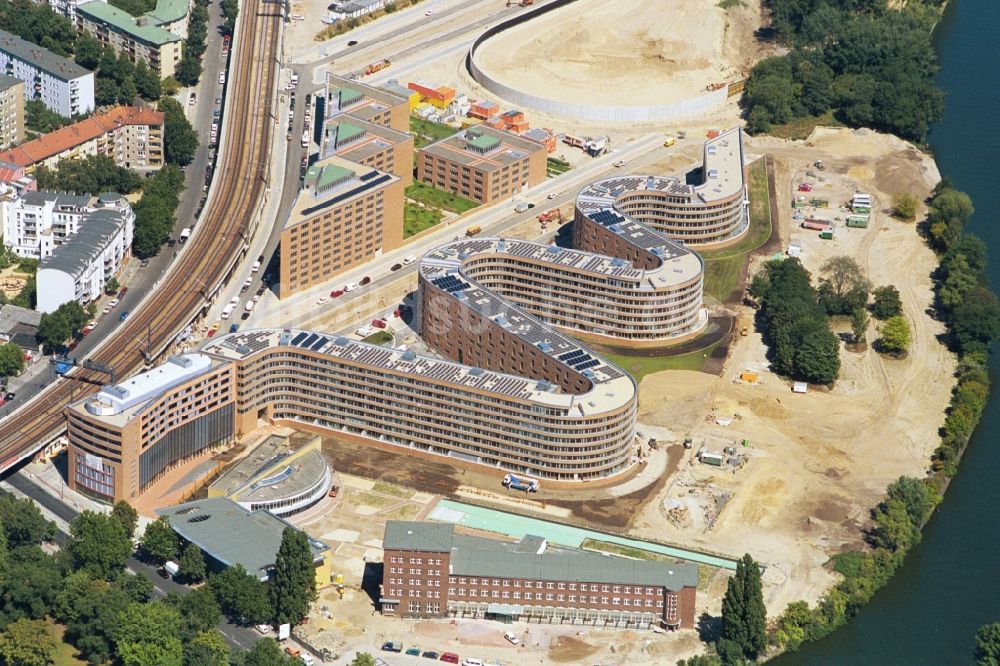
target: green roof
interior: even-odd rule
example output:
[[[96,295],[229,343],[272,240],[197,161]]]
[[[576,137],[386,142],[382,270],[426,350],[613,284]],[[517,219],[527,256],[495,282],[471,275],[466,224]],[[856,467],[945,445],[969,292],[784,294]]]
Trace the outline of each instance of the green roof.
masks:
[[[174,531],[185,540],[196,545],[212,558],[226,566],[242,564],[250,574],[265,578],[269,570],[273,567],[285,527],[295,527],[266,511],[248,511],[236,503],[226,498],[218,497],[195,501],[157,510],[158,515],[167,517]],[[310,538],[309,542],[315,561],[321,559],[329,547],[325,544]]]
[[[345,122],[340,122],[337,124],[336,137],[336,145],[338,148],[361,135],[365,135],[365,129],[355,125]]]
[[[181,20],[187,15],[189,8],[187,0],[157,0],[155,8],[151,11],[146,13],[147,16],[157,19],[163,23],[173,23]]]
[[[95,0],[77,6],[77,13],[89,20],[97,22],[102,22],[130,35],[141,42],[159,47],[165,44],[180,41],[182,38],[156,25],[139,26],[137,18],[100,0]]]
[[[480,151],[486,151],[498,146],[501,142],[499,138],[484,135],[480,135],[470,140],[469,145]]]
[[[452,547],[454,525],[417,521],[386,521],[383,539],[383,549],[422,552],[450,552]]]
[[[321,168],[317,178],[315,187],[317,191],[323,191],[355,175],[354,171],[350,169],[336,165],[329,165]]]

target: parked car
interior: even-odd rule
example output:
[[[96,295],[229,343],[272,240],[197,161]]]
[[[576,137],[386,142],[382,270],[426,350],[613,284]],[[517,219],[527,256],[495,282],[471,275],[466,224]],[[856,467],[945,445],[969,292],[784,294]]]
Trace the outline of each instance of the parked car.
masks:
[[[232,323],[229,329],[229,333],[234,333],[238,331],[239,329],[239,323]],[[263,626],[267,626],[265,625],[260,625]],[[263,632],[261,633],[265,633],[267,632]]]
[[[4,401],[9,402],[14,400],[16,396],[17,395],[13,392],[6,392],[3,397]]]
[[[195,92],[191,92],[190,94],[189,101],[189,105],[193,105],[197,102],[197,97]]]
[[[389,641],[384,643],[381,647],[382,651],[386,651],[400,653],[402,650],[402,644],[398,642]]]
[[[117,297],[120,299],[125,296],[125,295],[128,291],[128,287],[123,287],[117,292]]]
[[[424,651],[421,655],[422,657],[434,660],[439,660],[440,654],[434,651],[428,651]]]
[[[271,626],[264,624],[258,624],[255,628],[262,634],[268,634],[271,630]]]
[[[348,293],[355,290],[359,288],[359,285],[356,283],[350,282],[344,285],[343,291]]]
[[[416,656],[420,656],[421,652],[420,648],[416,647],[411,647],[405,651],[406,656],[407,655]]]
[[[556,192],[552,192],[547,195],[547,199],[555,199],[558,195],[558,193]]]
[[[405,265],[409,265],[415,262],[417,260],[416,259],[415,255],[408,255],[402,260],[402,264]]]
[[[374,319],[371,323],[372,326],[379,329],[385,329],[387,326],[387,322],[383,319]]]
[[[322,305],[328,302],[329,298],[325,296],[318,298],[317,302],[317,305]]]
[[[506,631],[504,634],[504,638],[509,642],[514,645],[520,644],[520,640],[513,631]]]
[[[391,265],[391,271],[397,271],[401,269],[402,268],[402,264],[398,263]]]
[[[365,286],[371,282],[370,276],[366,276],[361,279],[359,283],[361,286]]]
[[[341,289],[342,290],[335,290],[330,293],[330,298],[336,298],[343,295],[345,291]]]
[[[119,319],[120,322],[124,322],[129,315],[131,313],[127,310],[125,311],[124,311],[120,314]]]
[[[121,299],[115,298],[110,301],[108,305],[113,308],[114,307],[118,305]]]
[[[458,664],[460,659],[456,653],[450,652],[444,652],[440,657],[440,661],[453,664]],[[475,661],[479,661],[479,666],[482,666],[482,662],[479,660],[473,660]]]
[[[149,259],[143,259],[140,264],[140,267],[144,268],[148,266],[149,264]]]
[[[301,654],[300,650],[292,646],[286,646],[284,650],[289,656],[295,657],[299,657]]]

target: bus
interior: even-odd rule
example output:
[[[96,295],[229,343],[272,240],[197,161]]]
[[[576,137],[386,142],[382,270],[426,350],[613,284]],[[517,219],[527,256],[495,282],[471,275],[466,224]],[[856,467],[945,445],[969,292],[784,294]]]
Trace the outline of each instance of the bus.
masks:
[[[184,228],[181,232],[179,238],[180,243],[183,244],[188,240],[192,232],[192,228]]]

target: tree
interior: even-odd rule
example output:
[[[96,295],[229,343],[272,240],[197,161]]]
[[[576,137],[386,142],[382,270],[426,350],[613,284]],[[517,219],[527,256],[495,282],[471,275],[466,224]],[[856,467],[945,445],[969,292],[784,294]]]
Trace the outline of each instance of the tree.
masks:
[[[87,312],[79,302],[73,300],[65,303],[59,306],[58,311],[65,317],[70,329],[72,335],[78,334],[86,325],[92,316]]]
[[[159,99],[162,93],[161,84],[160,80],[155,73],[148,66],[145,61],[140,59],[135,66],[135,85],[140,95],[145,99],[151,101]]]
[[[915,219],[917,210],[919,203],[917,198],[913,193],[906,191],[898,191],[893,196],[893,214],[902,220],[911,221]]]
[[[211,591],[205,586],[191,591],[179,597],[176,604],[177,608],[181,614],[185,625],[182,631],[182,636],[188,639],[200,632],[208,631],[219,624],[223,617],[219,604]]]
[[[858,308],[853,311],[851,318],[852,336],[853,341],[857,344],[865,342],[866,333],[869,323],[869,318],[867,312],[864,308]]]
[[[77,647],[83,657],[92,663],[99,664],[108,661],[114,654],[114,635],[121,615],[128,606],[129,600],[119,587],[95,579],[84,571],[72,573],[67,577],[55,603],[55,617],[66,625],[65,640]]]
[[[125,500],[120,500],[114,504],[110,515],[122,525],[129,539],[133,538],[138,522],[138,512]]]
[[[151,598],[154,586],[151,580],[142,573],[132,574],[126,571],[120,573],[115,582],[117,586],[129,601],[139,602],[143,602],[147,601]]]
[[[75,52],[74,59],[77,64],[89,70],[96,70],[100,64],[102,53],[102,47],[99,41],[87,32],[81,32],[76,40]]]
[[[182,553],[178,563],[179,565],[180,573],[187,582],[200,582],[204,580],[207,574],[205,561],[200,548],[194,544],[189,544]]]
[[[32,544],[15,548],[9,552],[5,575],[0,581],[0,598],[3,602],[0,608],[0,627],[11,621],[23,618],[40,619],[47,615],[61,587],[62,579],[61,569],[55,558],[42,551],[40,547]]]
[[[950,188],[945,188],[935,194],[931,201],[927,215],[928,233],[934,247],[940,251],[945,252],[954,244],[960,240],[964,227],[974,211],[971,200],[966,193]]]
[[[159,601],[155,601],[145,604],[135,603],[129,604],[121,618],[115,637],[118,655],[124,666],[183,666],[183,648],[179,637],[180,625],[180,616],[175,609]]]
[[[138,90],[132,77],[127,77],[118,85],[118,102],[121,104],[131,106],[135,105],[136,97],[138,94]]]
[[[184,114],[183,108],[177,100],[171,97],[163,97],[158,103],[159,110],[165,114],[164,123],[164,130],[165,158],[168,163],[180,165],[186,165],[191,162],[198,146],[197,134],[191,126]]]
[[[975,643],[975,657],[977,666],[1000,666],[1000,622],[980,626],[976,634]]]
[[[307,537],[302,531],[285,526],[275,564],[274,575],[270,586],[271,600],[277,624],[289,623],[295,625],[308,615],[309,607],[316,597],[315,569],[311,550]]]
[[[8,546],[10,550],[26,545],[32,545],[51,540],[55,534],[55,523],[47,520],[42,516],[38,506],[29,498],[19,499],[12,494],[0,490],[0,524]]]
[[[6,666],[46,666],[52,664],[56,646],[56,640],[48,630],[46,621],[22,619],[9,624],[0,636],[0,653]]]
[[[929,515],[937,500],[937,495],[924,480],[905,476],[901,476],[887,487],[887,501],[897,500],[902,502],[914,528],[920,528]]]
[[[108,191],[126,194],[139,190],[144,181],[139,175],[129,169],[117,165],[111,157],[106,155],[90,155],[78,160],[64,160],[54,169],[49,169],[43,165],[36,169],[35,176],[40,189],[59,190],[96,195]]]
[[[177,557],[179,545],[177,536],[166,517],[161,517],[155,521],[148,524],[139,545],[140,551],[144,558],[160,564]]]
[[[278,643],[272,638],[267,637],[256,641],[250,649],[243,653],[234,655],[233,666],[295,666],[295,660],[282,651]]]
[[[110,580],[123,570],[127,560],[132,551],[132,543],[122,523],[116,518],[109,515],[86,510],[74,519],[70,525],[71,538],[66,547],[72,558],[75,568],[87,571],[97,578]]]
[[[222,635],[216,628],[212,630],[198,633],[184,648],[184,666],[229,666],[229,649]]]
[[[960,350],[965,353],[987,350],[990,343],[1000,338],[1000,306],[995,295],[985,287],[979,286],[969,292],[964,300],[955,307],[952,314],[951,333]]]
[[[729,581],[722,605],[723,638],[720,642],[720,655],[725,663],[730,663],[723,651],[722,643],[729,640],[747,659],[755,659],[764,652],[767,643],[766,630],[766,609],[764,605],[760,569],[757,563],[748,553],[738,561],[736,573]]]
[[[893,285],[886,285],[874,289],[873,294],[872,314],[879,320],[886,320],[890,318],[901,314],[902,310],[902,304],[898,290]]]
[[[863,307],[867,306],[868,294],[871,286],[857,262],[850,256],[835,256],[827,260],[821,267],[821,276],[819,288],[819,299],[829,314],[848,314],[858,307]]]
[[[884,507],[879,509],[876,514],[875,525],[872,533],[876,545],[891,551],[906,551],[919,540],[920,532],[915,529],[907,512],[906,505],[901,501],[894,498],[884,503]]]
[[[836,335],[823,324],[817,327],[802,338],[795,355],[795,373],[806,381],[821,384],[832,384],[837,378],[840,369],[839,350],[839,342]]]
[[[234,31],[239,7],[238,0],[222,0],[221,7],[225,20],[223,29],[226,34],[232,35]]]
[[[121,288],[119,283],[117,279],[113,276],[106,281],[104,289],[105,294],[112,295],[116,294]]]
[[[357,652],[355,658],[351,661],[351,666],[375,666],[375,659],[370,653],[362,652]]]
[[[60,311],[55,312],[42,314],[36,336],[38,340],[42,343],[45,353],[52,353],[63,345],[69,339],[72,332],[68,320]]]
[[[0,379],[19,375],[24,369],[24,352],[17,343],[9,342],[0,346]]]
[[[262,582],[255,577],[250,575],[242,565],[237,564],[229,567],[220,573],[210,577],[208,585],[227,617],[233,622],[246,625],[273,620],[273,612],[268,599],[267,590]]]
[[[879,348],[882,352],[893,354],[903,354],[908,350],[911,340],[910,330],[907,322],[904,317],[897,315],[887,320],[882,326],[880,330],[880,337],[878,341]]]
[[[202,72],[202,67],[198,57],[190,53],[186,53],[179,62],[175,70],[175,76],[180,83],[186,86],[193,86],[197,84]]]
[[[119,97],[119,90],[118,85],[113,79],[104,77],[98,77],[95,81],[95,102],[101,106],[112,105],[116,103]]]

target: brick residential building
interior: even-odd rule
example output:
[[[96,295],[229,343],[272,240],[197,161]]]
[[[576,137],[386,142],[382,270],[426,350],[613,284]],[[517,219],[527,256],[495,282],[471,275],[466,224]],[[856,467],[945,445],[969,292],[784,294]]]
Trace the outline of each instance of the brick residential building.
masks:
[[[164,126],[164,113],[148,108],[119,106],[103,113],[48,133],[0,154],[0,160],[24,168],[30,175],[39,164],[55,169],[60,161],[100,154],[110,156],[117,165],[141,172],[160,169],[164,162],[163,130]]]
[[[384,554],[380,604],[383,614],[406,617],[472,617],[510,621],[528,621],[585,624],[613,628],[639,628],[662,627],[694,629],[698,567],[694,564],[645,561],[593,553],[577,549],[550,546],[545,539],[529,535],[516,543],[456,534],[454,525],[411,521],[387,521],[383,541]]]
[[[425,147],[418,151],[416,180],[485,204],[510,198],[521,193],[522,189],[539,184],[546,179],[547,149],[540,143],[502,131],[480,125],[473,127]]]
[[[25,103],[24,82],[12,76],[0,75],[0,149],[4,149],[13,144],[22,142],[25,137]]]
[[[403,181],[397,176],[333,156],[315,163],[306,174],[304,185],[288,214],[280,241],[280,274],[279,297],[284,298],[328,280],[333,275],[401,246],[403,238]]]
[[[390,127],[371,123],[347,114],[340,114],[324,123],[320,153],[321,159],[337,155],[350,161],[394,174],[402,179],[404,188],[413,182],[413,158],[414,140],[413,135],[395,130]]]
[[[337,115],[345,113],[374,124],[389,127],[400,132],[409,132],[410,101],[408,97],[385,89],[379,88],[327,72],[324,93],[317,96],[317,123],[321,124]]]

